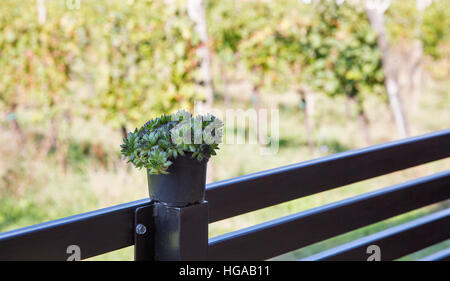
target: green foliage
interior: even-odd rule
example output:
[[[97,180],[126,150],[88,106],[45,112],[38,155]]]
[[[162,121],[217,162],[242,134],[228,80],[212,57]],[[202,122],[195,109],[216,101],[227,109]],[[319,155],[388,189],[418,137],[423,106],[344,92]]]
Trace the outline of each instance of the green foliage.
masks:
[[[310,5],[305,5],[295,1],[286,0],[284,1],[232,1],[226,4],[209,4],[210,20],[221,19],[221,25],[212,25],[209,29],[215,40],[214,49],[223,60],[238,60],[246,69],[255,86],[286,89],[288,84],[307,84],[316,90],[332,96],[341,94],[353,97],[363,93],[382,93],[384,77],[381,65],[381,54],[377,47],[376,36],[369,24],[362,6],[352,5],[345,3],[337,6],[336,1],[325,0],[317,1]],[[246,12],[231,18],[226,18],[240,11]]]
[[[37,121],[46,121],[64,116],[67,111],[87,119],[96,118],[115,128],[134,126],[144,121],[150,115],[154,116],[182,107],[191,109],[195,101],[203,99],[202,87],[198,87],[198,69],[199,60],[195,50],[201,45],[197,35],[193,30],[193,22],[188,18],[185,1],[175,1],[169,4],[162,1],[100,1],[87,0],[83,2],[79,10],[67,9],[65,1],[45,1],[47,16],[45,23],[41,25],[36,21],[36,0],[16,1],[7,0],[2,2],[0,13],[0,105],[7,107],[27,107],[29,112],[33,112]]]
[[[284,1],[209,1],[208,9],[209,21],[220,21],[221,24],[213,24],[207,27],[209,32],[214,39],[214,50],[220,59],[222,69],[228,66],[231,71],[239,66],[246,70],[247,74],[253,85],[259,88],[264,87],[273,89],[282,86],[283,90],[288,83],[292,81],[292,75],[289,63],[298,65],[302,64],[304,56],[299,48],[299,39],[303,36],[302,30],[308,17],[308,5],[304,5],[296,1],[286,0]]]
[[[104,1],[84,0],[80,10],[69,10],[63,1],[45,1],[47,12],[46,23],[38,25],[34,0],[18,1],[4,0],[0,12],[0,107],[5,108],[23,107],[38,121],[62,118],[68,112],[86,119],[97,118],[115,128],[136,126],[150,116],[156,116],[181,107],[191,109],[195,101],[203,99],[197,51],[201,43],[187,14],[186,1]],[[285,91],[290,85],[307,84],[316,90],[332,95],[341,94],[352,96],[362,92],[373,93],[382,92],[383,73],[380,68],[380,54],[376,47],[375,36],[368,24],[361,6],[348,4],[336,5],[336,1],[314,1],[315,4],[306,5],[297,0],[270,1],[248,0],[208,1],[206,10],[210,45],[213,52],[213,63],[233,74],[242,69],[246,70],[245,76],[232,78],[251,80],[254,86],[280,92]],[[392,39],[419,37],[423,42],[425,52],[436,58],[445,57],[448,43],[448,14],[450,10],[448,1],[436,1],[422,13],[422,29],[414,0],[394,1],[386,17]]]
[[[199,93],[196,80],[198,60],[195,50],[200,44],[198,37],[193,31],[193,23],[187,16],[186,7],[179,3],[167,4],[162,1],[136,1],[129,5],[122,4],[115,0],[117,8],[111,7],[107,10],[108,20],[97,40],[93,40],[93,48],[103,47],[105,51],[101,56],[101,64],[106,70],[95,85],[98,93],[95,99],[88,99],[89,104],[94,108],[101,108],[106,119],[115,127],[119,127],[125,124],[133,125],[144,121],[148,114],[155,115],[170,111],[178,107],[192,107],[194,101],[203,98]],[[89,65],[86,70],[94,69]]]
[[[424,47],[424,52],[432,56],[433,58],[438,59],[442,57],[449,57],[450,54],[448,46],[448,41],[450,38],[450,1],[439,1],[437,2],[433,2],[431,6],[426,10],[423,17],[422,36],[423,43]]]
[[[51,118],[67,107],[71,100],[68,87],[69,77],[77,50],[78,38],[75,31],[77,24],[63,15],[57,20],[48,21],[43,25],[39,25],[35,17],[34,13],[30,13],[30,1],[3,1],[0,13],[0,100],[6,107],[28,106],[30,110],[39,109],[37,113],[41,115],[39,119]],[[55,10],[61,11],[61,7],[54,3]]]
[[[365,93],[379,93],[383,92],[384,75],[382,70],[381,53],[377,48],[376,35],[370,26],[363,10],[344,4],[339,4],[322,1],[317,4],[317,17],[308,29],[306,37],[303,41],[303,48],[309,51],[305,69],[306,75],[311,82],[310,84],[314,89],[322,91],[329,95],[344,95],[354,98]]]
[[[386,20],[391,42],[396,44],[402,42],[410,43],[414,40],[418,40],[422,41],[424,53],[435,59],[439,59],[448,55],[448,47],[445,47],[450,37],[450,2],[443,0],[434,0],[423,12],[416,9],[416,0],[395,0],[392,4],[387,13]]]
[[[151,174],[166,174],[168,168],[177,157],[187,154],[199,161],[207,160],[212,155],[216,155],[216,151],[222,139],[222,131],[223,123],[213,115],[208,114],[203,116],[201,115],[194,117],[189,113],[185,111],[179,111],[170,115],[164,115],[149,121],[140,128],[130,133],[124,138],[121,152],[135,167],[148,169]]]

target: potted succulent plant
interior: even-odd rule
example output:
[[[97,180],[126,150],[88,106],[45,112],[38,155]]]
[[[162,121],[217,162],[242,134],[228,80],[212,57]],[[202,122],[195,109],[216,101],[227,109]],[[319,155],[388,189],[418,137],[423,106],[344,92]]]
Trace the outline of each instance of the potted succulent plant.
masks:
[[[193,116],[188,112],[183,110],[170,115],[163,115],[147,122],[141,128],[137,128],[123,139],[121,152],[135,167],[147,169],[149,195],[152,200],[172,206],[185,206],[203,201],[205,195],[206,165],[211,155],[215,155],[222,138],[222,121],[210,114]]]

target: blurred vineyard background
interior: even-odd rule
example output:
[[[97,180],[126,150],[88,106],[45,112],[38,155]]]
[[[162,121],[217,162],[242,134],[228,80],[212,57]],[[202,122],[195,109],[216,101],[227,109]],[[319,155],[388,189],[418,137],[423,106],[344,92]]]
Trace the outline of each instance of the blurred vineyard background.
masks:
[[[260,155],[258,145],[222,145],[218,155],[212,161],[209,180],[216,181],[362,147],[450,127],[450,1],[381,0],[389,5],[386,11],[370,10],[362,1],[232,0],[77,1],[53,0],[2,0],[0,14],[0,232],[146,197],[147,193],[145,171],[137,171],[124,163],[120,156],[119,148],[123,135],[153,117],[181,108],[192,109],[196,101],[208,108],[227,109],[280,109],[280,133],[279,152],[274,155]],[[448,169],[450,163],[447,159],[290,202],[209,225],[210,236],[216,235],[331,202],[367,191]],[[434,205],[293,252],[276,259],[296,259],[428,213],[443,206]],[[95,259],[132,259],[132,247],[94,258]],[[256,127],[236,131],[244,134]],[[435,247],[449,247],[447,241]],[[425,255],[426,250],[413,256]]]

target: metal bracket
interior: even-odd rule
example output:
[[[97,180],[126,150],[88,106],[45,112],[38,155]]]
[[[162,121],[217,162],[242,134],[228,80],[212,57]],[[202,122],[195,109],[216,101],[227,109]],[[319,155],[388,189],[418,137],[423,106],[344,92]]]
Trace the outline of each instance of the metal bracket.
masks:
[[[203,260],[207,260],[208,238],[208,205],[205,200],[201,203],[191,205],[184,207],[172,207],[157,203],[154,204],[155,239],[155,259],[159,261],[182,261]]]
[[[135,248],[134,246],[135,260],[138,261],[154,261],[154,232],[155,234],[153,214],[154,204],[152,203],[146,206],[137,208],[135,211],[134,236],[134,240]]]
[[[200,203],[184,207],[172,207],[156,202],[146,206],[135,209],[134,239],[135,249],[135,261],[142,261],[167,260],[206,260],[207,256],[208,242],[208,205],[206,201]]]

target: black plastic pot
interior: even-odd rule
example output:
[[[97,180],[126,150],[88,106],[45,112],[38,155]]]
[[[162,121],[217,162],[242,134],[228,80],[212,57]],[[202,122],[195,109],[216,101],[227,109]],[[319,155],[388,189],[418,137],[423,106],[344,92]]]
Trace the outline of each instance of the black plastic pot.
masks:
[[[147,172],[149,195],[151,200],[159,202],[171,206],[181,207],[197,203],[204,201],[205,195],[206,173],[207,163],[208,159],[201,161],[191,158],[191,155],[185,155],[174,160],[172,165],[168,169],[168,175],[152,175]]]

